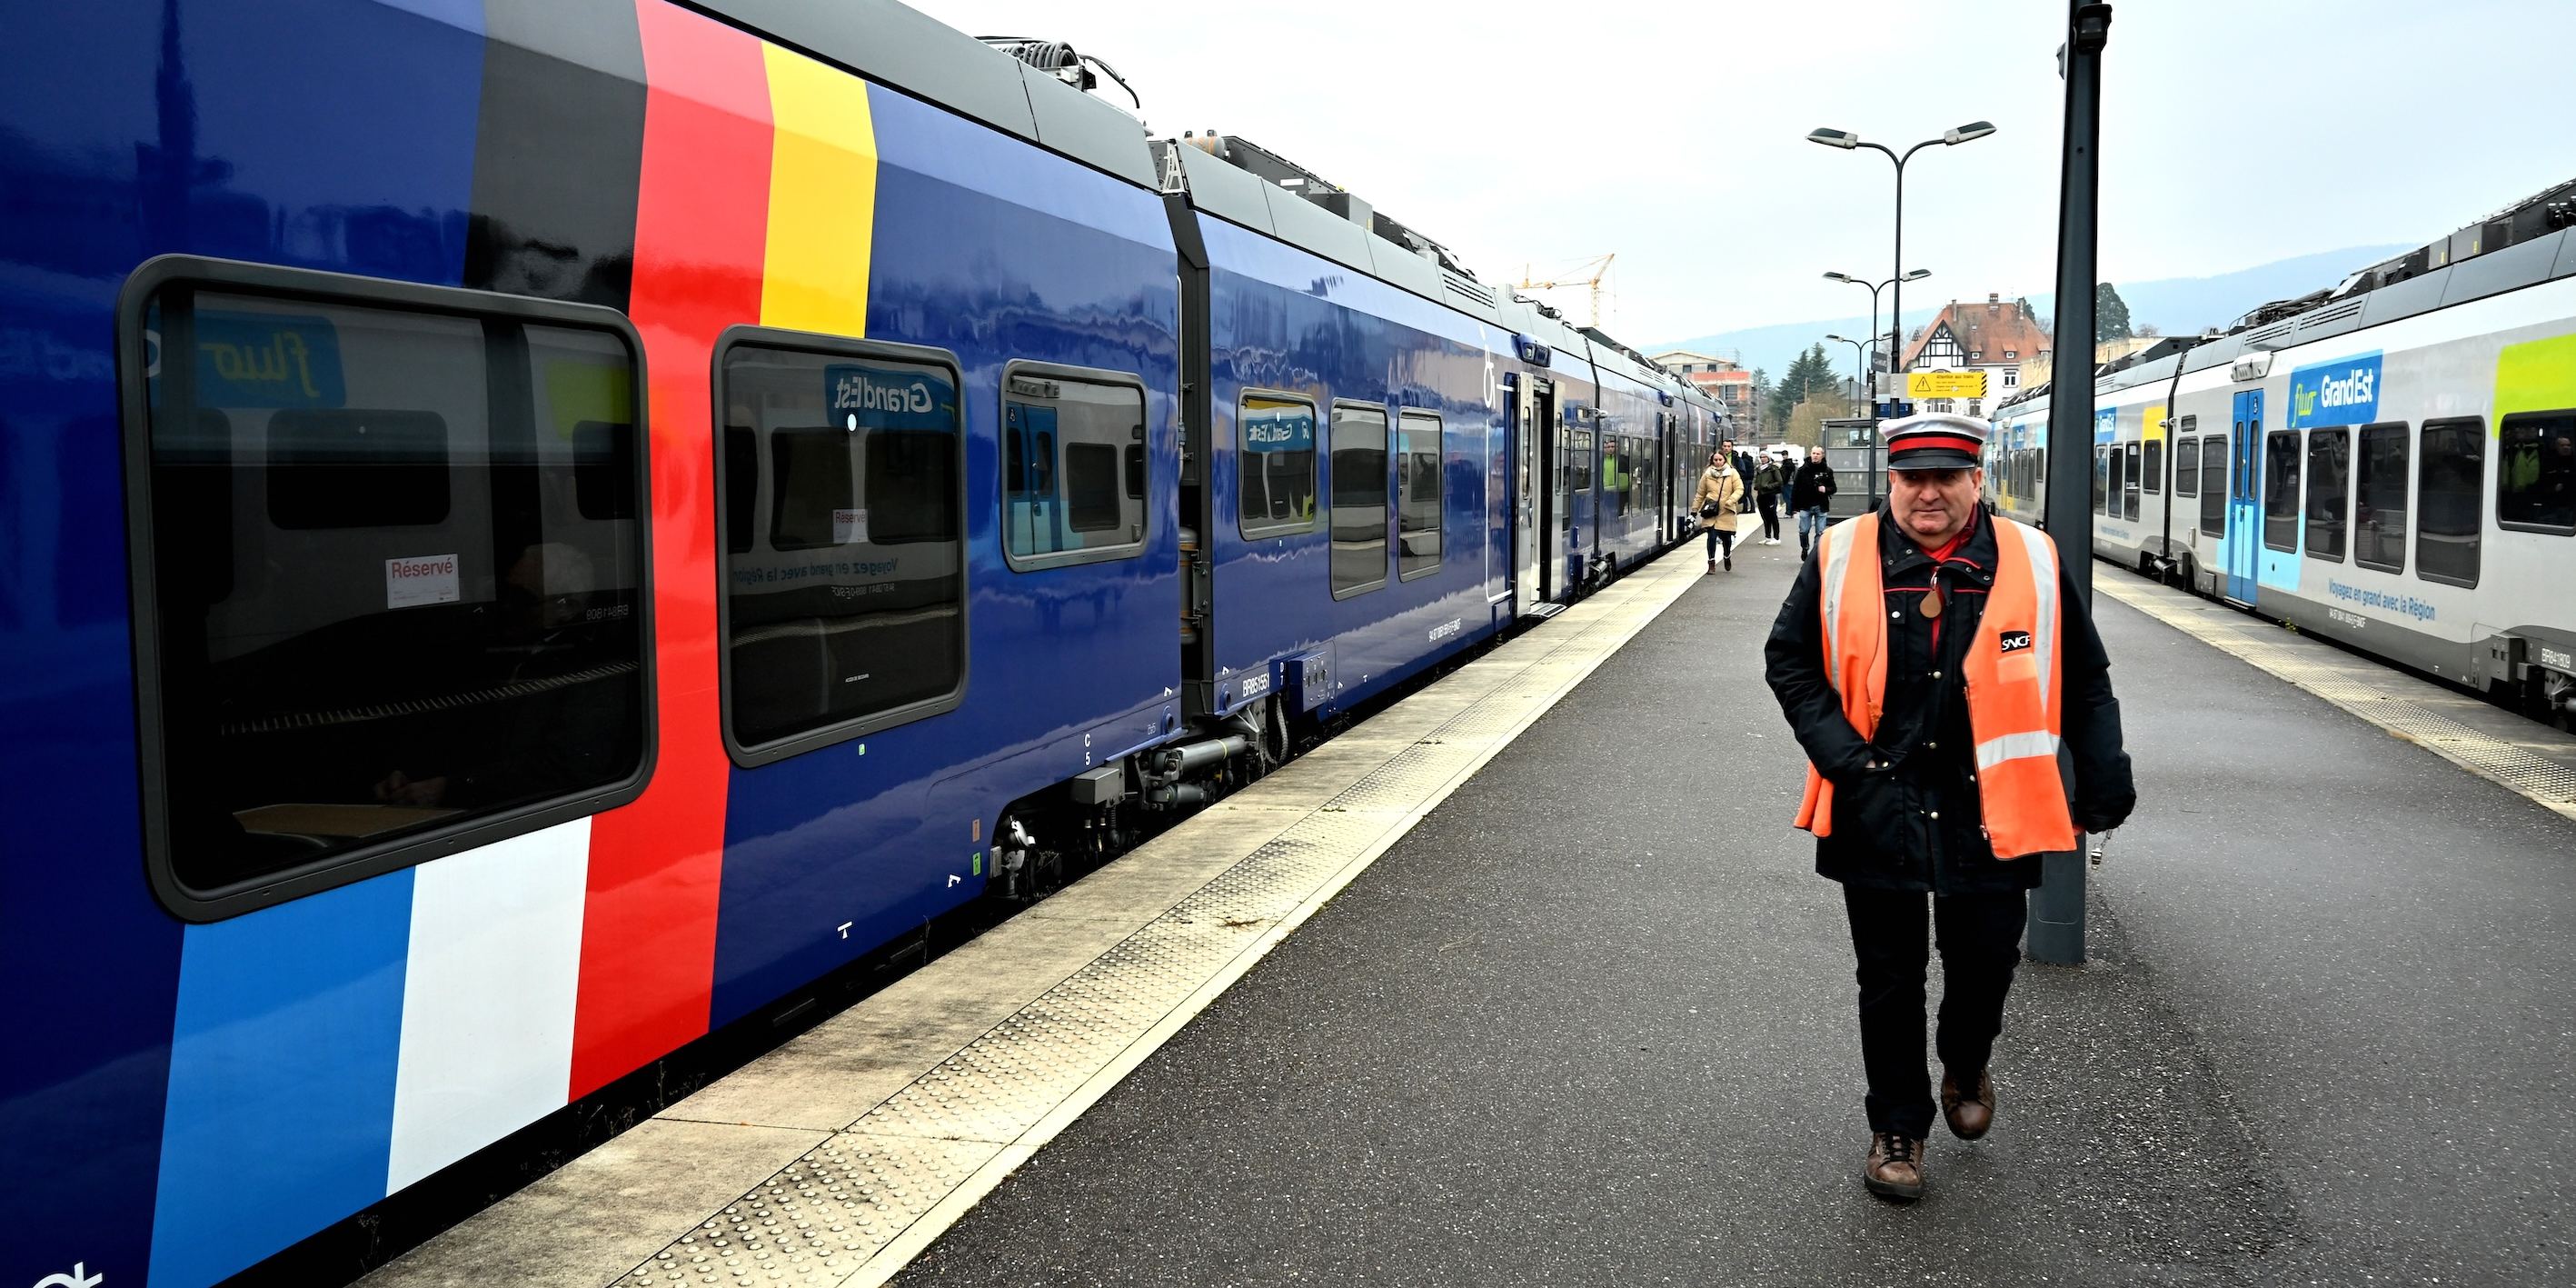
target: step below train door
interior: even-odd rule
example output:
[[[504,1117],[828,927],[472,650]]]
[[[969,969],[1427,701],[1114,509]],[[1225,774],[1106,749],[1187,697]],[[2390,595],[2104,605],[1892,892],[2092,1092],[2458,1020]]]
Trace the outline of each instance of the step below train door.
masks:
[[[2260,389],[2233,394],[2232,404],[2227,509],[2221,554],[2224,573],[2223,596],[2247,604],[2254,603],[2262,521],[2257,498],[2264,393]]]

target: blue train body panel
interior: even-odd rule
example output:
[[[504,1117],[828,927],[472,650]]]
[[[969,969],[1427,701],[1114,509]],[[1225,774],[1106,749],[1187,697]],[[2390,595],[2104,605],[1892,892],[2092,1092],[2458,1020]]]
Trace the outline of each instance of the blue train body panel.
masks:
[[[961,362],[967,432],[969,687],[959,710],[732,775],[714,1022],[726,1023],[983,891],[990,828],[1006,803],[1165,734],[1179,685],[1177,532],[1158,523],[1134,557],[1053,568],[1015,571],[1001,558],[1001,385],[1005,363],[1032,361],[1142,375],[1148,392],[1149,513],[1170,514],[1177,476],[1172,390],[1177,385],[1177,294],[1170,229],[1159,197],[893,92],[871,88],[880,157],[869,338],[947,349]]]
[[[1350,269],[1204,214],[1198,218],[1209,256],[1214,414],[1210,473],[1216,519],[1211,537],[1219,677],[1267,672],[1277,660],[1325,647],[1332,651],[1332,690],[1314,708],[1327,714],[1363,700],[1493,631],[1489,601],[1504,592],[1504,567],[1483,535],[1501,503],[1489,493],[1491,452],[1503,428],[1496,402],[1496,349],[1508,350],[1510,337]],[[1238,407],[1247,389],[1308,396],[1325,418],[1336,400],[1436,412],[1443,418],[1443,544],[1440,571],[1406,582],[1389,567],[1383,587],[1336,601],[1331,594],[1329,532],[1321,511],[1314,531],[1247,539],[1240,525]],[[1330,453],[1318,448],[1318,495],[1330,496]]]

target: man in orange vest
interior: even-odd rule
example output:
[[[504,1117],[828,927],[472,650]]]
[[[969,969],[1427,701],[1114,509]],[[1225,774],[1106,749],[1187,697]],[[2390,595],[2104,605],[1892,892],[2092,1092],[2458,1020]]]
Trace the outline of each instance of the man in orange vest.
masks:
[[[1767,678],[1811,763],[1797,825],[1816,835],[1818,873],[1841,883],[1855,951],[1871,1145],[1863,1180],[1874,1193],[1903,1200],[1921,1196],[1933,1102],[1925,1061],[1926,893],[1945,973],[1936,1047],[1945,1070],[1939,1100],[1950,1131],[1968,1141],[1988,1131],[1997,1102],[1987,1063],[2020,953],[2028,890],[2040,884],[2040,853],[2075,849],[2077,832],[2107,832],[2125,820],[2136,799],[2103,649],[2052,541],[2037,530],[1985,512],[1979,504],[1986,422],[1936,413],[1886,423],[1890,497],[1878,512],[1826,530],[1779,613],[1766,647]]]

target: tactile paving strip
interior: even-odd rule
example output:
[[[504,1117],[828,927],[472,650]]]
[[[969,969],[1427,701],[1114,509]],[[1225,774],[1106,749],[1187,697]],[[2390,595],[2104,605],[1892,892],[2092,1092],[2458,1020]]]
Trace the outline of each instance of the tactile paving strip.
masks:
[[[983,1143],[865,1139],[844,1133],[811,1152],[617,1281],[622,1288],[671,1288],[676,1285],[838,1284],[1000,1149]]]
[[[2304,655],[2325,645],[2293,646],[2219,628],[2188,607],[2170,602],[2170,594],[2103,578],[2096,588],[2176,628],[2389,731],[2397,733],[2458,765],[2571,818],[2576,818],[2576,770],[2429,710],[2403,697],[2403,686],[2421,683],[2389,672],[2385,686],[2370,675],[2327,664]]]
[[[1443,681],[1447,697],[1474,694],[1468,705],[1137,931],[875,1107],[738,1201],[615,1282],[622,1288],[669,1288],[676,1285],[833,1285],[883,1282],[909,1258],[890,1244],[1066,1105],[1202,991],[1249,964],[1244,960],[1391,842],[1507,740],[1501,736],[1535,719],[1698,579],[1681,560],[1648,568]]]

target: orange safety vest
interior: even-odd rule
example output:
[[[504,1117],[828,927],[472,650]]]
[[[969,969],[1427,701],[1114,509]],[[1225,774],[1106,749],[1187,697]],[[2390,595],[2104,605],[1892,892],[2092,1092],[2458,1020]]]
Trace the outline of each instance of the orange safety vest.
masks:
[[[2065,782],[2060,772],[2062,638],[2056,549],[2045,533],[1995,515],[1998,560],[1986,608],[1963,664],[1985,831],[1999,858],[2072,850],[2075,842]],[[1870,514],[1826,530],[1819,552],[1827,677],[1854,729],[1865,739],[1873,737],[1883,710],[1887,675],[1887,617],[1878,552],[1879,515]],[[1831,835],[1833,787],[1811,764],[1795,825],[1820,837]]]

